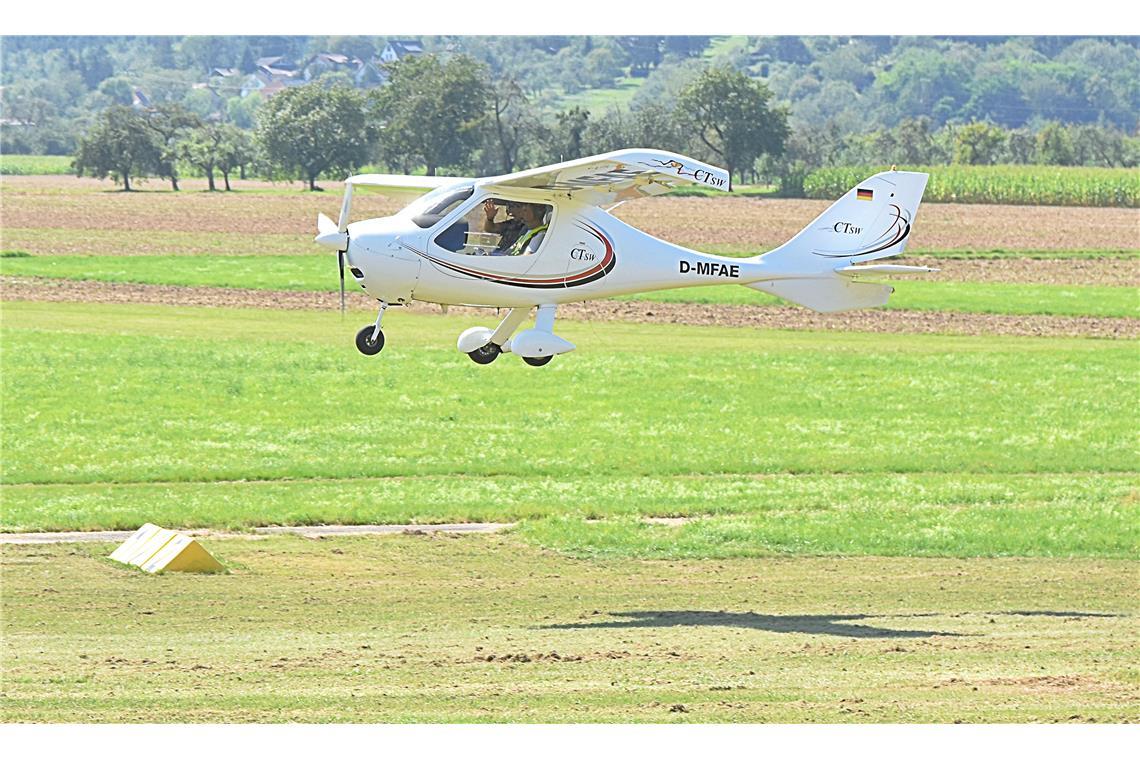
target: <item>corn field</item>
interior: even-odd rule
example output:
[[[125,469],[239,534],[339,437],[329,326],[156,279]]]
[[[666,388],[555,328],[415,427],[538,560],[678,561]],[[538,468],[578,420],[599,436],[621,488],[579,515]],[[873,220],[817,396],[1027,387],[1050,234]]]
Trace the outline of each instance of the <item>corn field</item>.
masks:
[[[0,175],[68,175],[74,172],[71,156],[25,155],[8,154],[0,156]]]
[[[930,173],[930,180],[924,195],[924,201],[952,203],[977,203],[1140,208],[1140,170],[1129,168],[1101,168],[1011,165],[999,166],[951,166],[898,167]],[[837,167],[817,170],[808,175],[804,182],[805,197],[815,199],[835,199],[862,180],[889,167]]]

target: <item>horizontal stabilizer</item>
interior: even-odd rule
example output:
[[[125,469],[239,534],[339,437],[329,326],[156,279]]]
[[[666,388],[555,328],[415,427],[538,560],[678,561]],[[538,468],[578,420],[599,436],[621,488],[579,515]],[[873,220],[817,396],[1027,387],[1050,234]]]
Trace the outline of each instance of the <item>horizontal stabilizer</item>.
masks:
[[[886,303],[894,288],[888,285],[854,281],[845,277],[830,274],[813,277],[760,281],[745,285],[820,312],[833,312],[881,306]]]
[[[931,273],[941,271],[935,268],[920,266],[889,264],[874,264],[876,265],[847,266],[836,269],[837,273],[847,277],[856,277],[866,275],[882,276]]]

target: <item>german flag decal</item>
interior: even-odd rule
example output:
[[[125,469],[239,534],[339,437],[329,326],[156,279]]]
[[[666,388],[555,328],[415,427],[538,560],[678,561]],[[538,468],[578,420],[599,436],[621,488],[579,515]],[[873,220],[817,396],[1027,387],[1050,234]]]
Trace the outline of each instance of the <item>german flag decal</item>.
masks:
[[[863,201],[869,201],[873,200],[873,189],[868,189],[858,188],[857,191],[857,199]]]

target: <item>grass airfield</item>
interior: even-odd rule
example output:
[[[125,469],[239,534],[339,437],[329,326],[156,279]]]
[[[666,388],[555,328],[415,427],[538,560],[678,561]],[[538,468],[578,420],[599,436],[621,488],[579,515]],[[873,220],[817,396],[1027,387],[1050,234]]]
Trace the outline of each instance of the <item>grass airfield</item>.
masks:
[[[4,715],[8,721],[105,722],[288,722],[1123,722],[1140,717],[1134,563],[1100,560],[757,557],[721,560],[573,559],[506,535],[323,539],[280,538],[215,540],[209,544],[231,567],[225,576],[148,575],[124,570],[104,558],[111,545],[4,546]]]
[[[386,322],[390,344],[379,359],[358,356],[346,341],[364,315],[148,306],[4,303],[4,530],[132,528],[147,519],[170,525],[242,528],[275,523],[518,520],[517,527],[500,535],[203,539],[230,571],[223,576],[148,576],[107,561],[112,544],[1,547],[5,721],[155,721],[916,722],[1128,721],[1140,717],[1140,671],[1136,668],[1140,527],[1133,456],[1134,345],[1129,341],[818,333],[602,323],[564,323],[581,350],[537,371],[506,355],[490,367],[476,367],[448,345],[467,317],[393,313]]]
[[[203,539],[229,570],[217,576],[149,576],[107,561],[112,544],[0,545],[0,713],[5,721],[85,721],[1120,722],[1140,719],[1140,500],[1137,495],[1135,339],[860,333],[560,320],[558,329],[580,349],[537,370],[508,355],[480,368],[453,349],[470,316],[388,313],[384,354],[360,357],[350,339],[374,314],[39,301],[0,303],[3,452],[0,531],[132,529],[143,523],[241,531],[270,524],[512,522],[516,527],[494,535]],[[266,187],[238,194],[104,193],[101,186],[64,177],[5,183],[5,251],[0,274],[181,284],[326,291],[335,288],[335,268],[326,257],[247,255],[296,253],[317,207],[337,199]],[[1084,281],[1087,266],[1135,271],[1135,211],[1096,210],[1103,229],[1055,243],[1024,235],[1024,245],[982,255],[1052,257],[1050,281],[901,283],[894,303],[913,310],[1135,318],[1137,299],[1128,278]],[[782,230],[716,240],[683,212],[699,200],[668,200],[628,210],[731,253],[746,252]],[[953,262],[993,236],[958,219],[977,210],[932,204],[922,210],[932,233],[952,229],[926,252]],[[748,290],[711,289],[658,295],[717,304],[770,302]],[[1031,212],[988,208],[982,216],[1026,218]],[[155,252],[156,235],[174,246]]]

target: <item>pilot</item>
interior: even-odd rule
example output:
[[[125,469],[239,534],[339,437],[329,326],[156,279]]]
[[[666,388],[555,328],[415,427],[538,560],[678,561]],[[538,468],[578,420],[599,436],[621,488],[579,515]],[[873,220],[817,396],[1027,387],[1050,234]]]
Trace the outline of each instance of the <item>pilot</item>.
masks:
[[[495,221],[499,206],[494,200],[488,199],[483,202],[483,209],[486,216],[482,231],[499,234],[498,254],[503,255],[527,229],[521,220],[510,216],[502,221]]]
[[[543,204],[508,202],[507,207],[508,213],[525,225],[526,231],[506,250],[507,255],[529,255],[535,253],[539,248],[548,226],[544,219],[546,208]]]

